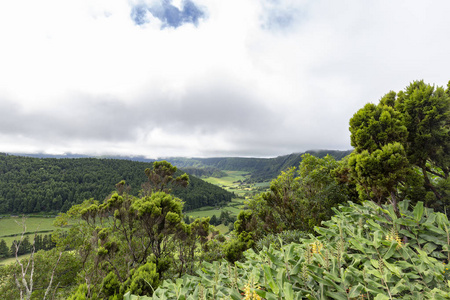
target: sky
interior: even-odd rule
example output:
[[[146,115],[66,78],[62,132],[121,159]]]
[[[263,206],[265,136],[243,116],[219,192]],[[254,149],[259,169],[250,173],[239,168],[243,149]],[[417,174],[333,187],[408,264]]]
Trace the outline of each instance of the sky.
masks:
[[[4,0],[0,5],[0,152],[27,153],[143,156],[153,158],[175,156],[196,157],[232,156],[271,157],[315,149],[350,150],[349,118],[368,102],[377,103],[382,96],[392,90],[399,92],[415,80],[445,87],[450,79],[450,1],[380,0],[354,1],[315,0]]]

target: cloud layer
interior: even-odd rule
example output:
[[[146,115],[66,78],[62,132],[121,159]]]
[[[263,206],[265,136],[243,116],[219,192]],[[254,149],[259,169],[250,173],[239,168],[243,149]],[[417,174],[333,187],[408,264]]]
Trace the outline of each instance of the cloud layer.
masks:
[[[450,8],[446,1],[434,1],[430,4],[417,1],[402,2],[382,1],[373,2],[347,1],[344,5],[335,1],[257,0],[242,1],[232,0],[161,0],[42,1],[0,2],[0,40],[3,46],[0,52],[0,104],[4,110],[0,122],[1,152],[28,152],[144,155],[149,157],[174,156],[273,156],[319,148],[350,149],[348,119],[367,102],[376,102],[390,90],[400,91],[413,80],[421,79],[437,85],[446,85],[449,79],[450,23],[446,13]]]

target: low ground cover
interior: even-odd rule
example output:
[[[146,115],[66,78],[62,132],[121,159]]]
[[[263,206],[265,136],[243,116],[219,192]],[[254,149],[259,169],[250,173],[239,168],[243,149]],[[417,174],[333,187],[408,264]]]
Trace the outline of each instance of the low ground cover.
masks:
[[[421,201],[412,208],[407,200],[398,204],[402,218],[397,217],[391,205],[387,205],[381,208],[372,202],[365,202],[361,205],[352,203],[347,206],[340,206],[331,220],[324,222],[322,227],[316,228],[317,236],[302,238],[297,242],[282,246],[279,250],[272,247],[262,249],[259,253],[249,250],[245,252],[245,260],[231,264],[223,260],[210,263],[205,263],[195,276],[185,274],[182,278],[164,281],[151,297],[143,297],[139,299],[243,299],[290,299],[375,299],[379,300],[392,299],[449,299],[450,295],[448,263],[450,258],[449,221],[446,215],[424,207]],[[132,295],[126,294],[124,299],[138,299]]]

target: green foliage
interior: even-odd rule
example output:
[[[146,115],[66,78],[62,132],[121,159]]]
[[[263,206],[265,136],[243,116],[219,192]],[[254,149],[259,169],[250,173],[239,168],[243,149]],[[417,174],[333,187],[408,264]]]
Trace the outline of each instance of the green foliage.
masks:
[[[53,280],[49,294],[61,298],[66,299],[68,295],[68,290],[76,284],[75,280],[81,268],[81,262],[74,253],[67,251],[62,252],[60,259],[58,249],[54,249],[47,251],[38,251],[33,256],[34,262],[33,285],[33,292],[30,299],[42,299],[46,290],[50,283],[50,278],[54,268],[55,268]],[[4,266],[0,266],[0,293],[3,299],[20,299],[18,288],[13,277],[21,278],[21,267],[15,262]],[[21,260],[25,268],[30,260],[30,257]],[[25,278],[29,283],[30,277],[31,263]],[[56,263],[59,258],[59,263]]]
[[[208,167],[202,166],[204,167],[183,167],[183,170],[188,173],[198,177],[210,177],[219,178],[227,176],[227,173],[217,168],[213,167]]]
[[[408,130],[407,149],[409,162],[424,168],[427,161],[431,162],[431,166],[441,169],[441,176],[448,176],[450,163],[450,137],[449,133],[450,125],[450,103],[449,90],[445,90],[441,87],[436,87],[426,84],[422,81],[415,81],[408,86],[404,92],[398,92],[398,98],[395,103],[395,108],[402,113],[402,118],[405,125]]]
[[[140,198],[127,194],[128,189],[124,180],[116,184],[117,192],[112,194],[110,198],[101,202],[91,199],[73,207],[66,213],[58,216],[56,223],[63,226],[71,220],[73,225],[67,232],[61,231],[55,237],[61,247],[67,247],[75,250],[83,264],[83,268],[79,273],[81,282],[89,282],[86,293],[91,295],[96,294],[112,299],[121,295],[130,290],[134,293],[152,295],[152,289],[157,287],[160,279],[194,272],[208,250],[206,245],[211,232],[208,218],[195,220],[190,224],[183,223],[183,201],[161,190],[177,184],[177,178],[172,177],[174,169],[167,163],[159,164],[155,172],[146,170],[149,177],[148,188]],[[182,176],[180,180],[188,179]]]
[[[149,262],[141,266],[135,270],[133,270],[131,275],[129,279],[124,283],[123,287],[128,293],[128,291],[134,294],[141,295],[146,295],[151,296],[156,288],[158,287],[159,283],[159,276],[156,265],[151,262]]]
[[[279,233],[271,233],[265,236],[256,242],[254,249],[258,252],[264,249],[271,247],[278,250],[284,245],[292,243],[299,243],[303,239],[308,238],[308,234],[305,232],[297,230],[287,230]]]
[[[188,167],[205,168],[212,167],[220,170],[243,171],[251,173],[249,182],[264,182],[272,180],[278,176],[283,171],[285,171],[291,167],[297,166],[301,163],[303,153],[296,153],[288,155],[281,156],[274,158],[241,158],[237,157],[207,158],[172,158],[168,161],[182,169]],[[317,151],[311,151],[305,152],[322,159],[328,154],[338,160],[339,160],[351,153],[351,151],[342,151],[321,150]]]
[[[270,190],[251,200],[248,205],[252,212],[252,216],[258,220],[246,221],[246,230],[254,232],[256,239],[262,236],[267,232],[271,232],[276,233],[285,230],[295,230],[310,231],[322,221],[329,219],[332,214],[331,208],[341,203],[352,199],[352,195],[348,191],[347,186],[338,182],[335,177],[334,171],[341,164],[330,156],[323,158],[318,158],[309,154],[305,154],[298,170],[291,168],[270,183]]]
[[[403,124],[400,113],[396,111],[392,107],[385,105],[384,106],[382,101],[379,105],[367,104],[355,114],[350,120],[351,143],[355,150],[355,151],[359,153],[365,150],[369,151],[370,153],[388,144],[395,142],[403,143],[406,139],[408,133],[406,128]]]
[[[121,285],[115,273],[111,271],[103,280],[102,283],[102,292],[105,296],[109,298],[119,294],[120,289]]]
[[[9,257],[10,255],[8,247],[4,239],[0,240],[0,259],[3,258]]]
[[[75,293],[67,298],[67,300],[85,300],[89,299],[96,300],[98,299],[97,295],[95,293],[91,295],[89,292],[89,290],[86,283],[79,285]]]
[[[166,161],[158,161],[153,163],[153,168],[151,169],[149,168],[145,169],[145,173],[148,178],[147,182],[143,184],[143,188],[142,195],[149,195],[154,192],[162,192],[171,193],[171,186],[178,186],[187,187],[189,183],[189,176],[185,173],[175,178],[173,177],[177,170],[177,168]]]
[[[265,248],[258,253],[248,249],[244,254],[245,260],[231,264],[224,262],[205,263],[196,276],[186,275],[179,279],[164,281],[156,291],[151,299],[242,299],[242,295],[257,297],[261,299],[355,299],[359,297],[367,299],[448,299],[450,293],[447,265],[450,253],[450,243],[448,238],[450,223],[444,214],[434,212],[419,203],[410,211],[408,201],[399,202],[399,207],[402,218],[397,218],[391,205],[387,205],[382,208],[371,202],[365,202],[361,205],[352,203],[348,206],[340,206],[331,220],[324,222],[324,227],[316,228],[318,236],[305,239],[283,246],[278,250],[272,247]]]
[[[372,151],[364,150],[359,153],[355,152],[351,154],[348,163],[351,169],[351,172],[357,183],[357,188],[360,194],[361,199],[370,199],[380,203],[397,190],[399,182],[405,180],[410,171],[410,167],[403,146],[399,143],[395,142],[384,145],[379,149]]]
[[[65,159],[21,157],[10,155],[0,157],[0,214],[15,214],[41,212],[66,212],[72,206],[80,203],[89,198],[106,199],[114,189],[117,182],[124,180],[131,186],[127,193],[137,196],[142,188],[142,183],[149,179],[143,171],[148,168],[152,174],[152,164],[142,162],[114,159],[80,158],[76,159]],[[187,182],[187,176],[178,170],[171,177],[179,179],[176,184],[170,186],[173,194],[185,201],[185,209],[193,209],[207,205],[213,206],[222,202],[230,202],[234,195],[221,188],[208,183],[193,176],[189,177],[189,186],[185,189],[181,187]]]
[[[446,187],[450,168],[450,104],[449,89],[445,90],[441,87],[435,87],[420,81],[415,81],[398,93],[390,92],[381,99],[378,105],[368,103],[350,119],[351,144],[356,148],[349,158],[349,171],[340,174],[349,174],[347,180],[356,183],[361,199],[370,199],[379,203],[389,200],[393,205],[398,215],[397,202],[406,197],[415,201],[426,200],[426,205],[443,211],[450,201],[450,190]]]
[[[82,261],[86,262],[80,275],[93,284],[87,288],[99,291],[99,287],[104,278],[112,271],[121,283],[131,279],[130,266],[139,266],[145,264],[151,254],[157,268],[158,276],[162,276],[167,270],[171,269],[171,256],[175,242],[174,236],[180,230],[182,215],[182,204],[181,200],[163,192],[156,192],[148,196],[137,198],[126,195],[113,194],[110,199],[106,200],[101,204],[92,200],[86,201],[80,205],[73,206],[67,213],[60,216],[57,221],[61,224],[67,223],[66,217],[79,221],[77,225],[72,226],[66,236],[62,235],[58,236],[58,242],[61,246],[76,249]],[[106,294],[110,297],[115,294]],[[106,289],[104,293],[109,293]]]

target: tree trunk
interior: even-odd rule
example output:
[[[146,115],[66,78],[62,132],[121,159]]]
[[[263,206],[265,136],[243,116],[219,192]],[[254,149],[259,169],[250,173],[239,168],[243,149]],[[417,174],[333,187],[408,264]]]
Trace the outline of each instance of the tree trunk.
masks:
[[[426,166],[423,166],[421,167],[425,183],[425,188],[431,190],[435,195],[438,200],[442,200],[442,196],[443,197],[436,189],[431,182],[428,177],[428,172],[427,174]]]
[[[397,198],[394,191],[391,191],[390,195],[391,197],[391,203],[393,207],[393,209],[397,217],[397,218],[401,218],[401,215],[399,211]]]

